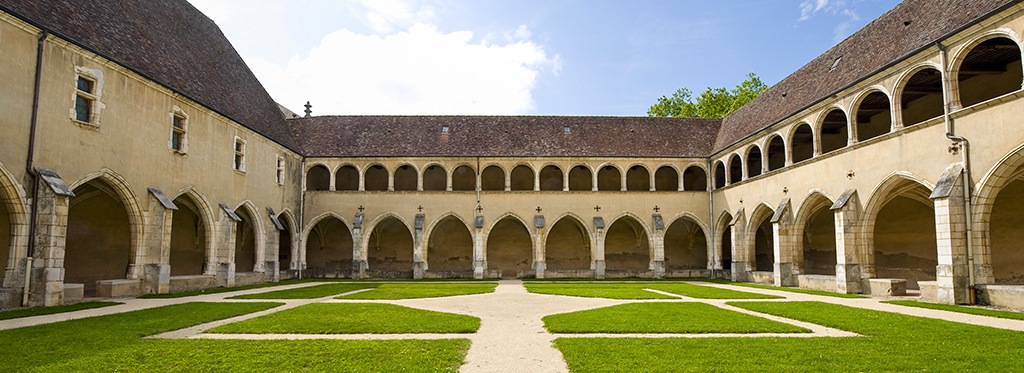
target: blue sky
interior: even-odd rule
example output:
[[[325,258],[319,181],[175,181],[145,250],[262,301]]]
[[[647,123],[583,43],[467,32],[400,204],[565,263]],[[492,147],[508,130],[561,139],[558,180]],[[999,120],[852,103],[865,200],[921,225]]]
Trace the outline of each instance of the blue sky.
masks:
[[[698,93],[708,86],[734,87],[751,71],[772,85],[896,5],[897,0],[735,0],[731,1],[657,0],[612,1],[596,0],[541,1],[537,0],[363,0],[341,1],[313,0],[190,0],[217,23],[274,98],[297,113],[307,99],[313,103],[314,115],[343,114],[490,114],[642,116],[656,99],[685,86]]]

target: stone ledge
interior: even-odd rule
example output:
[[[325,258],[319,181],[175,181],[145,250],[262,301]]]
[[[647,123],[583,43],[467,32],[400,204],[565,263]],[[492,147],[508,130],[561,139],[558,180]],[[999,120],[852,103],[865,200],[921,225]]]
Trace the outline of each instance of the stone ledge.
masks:
[[[70,304],[79,303],[83,301],[84,297],[84,284],[70,283],[63,283],[64,288],[63,293],[64,293],[63,304]]]
[[[1017,310],[1024,311],[1024,285],[984,285],[980,284],[976,286],[977,298],[978,303],[992,306],[1003,307]]]
[[[872,278],[868,280],[870,288],[870,294],[874,296],[897,296],[906,295],[907,283],[906,279],[894,279]]]
[[[97,297],[104,298],[116,298],[135,297],[141,294],[141,281],[137,279],[116,279],[114,280],[103,280],[97,281],[96,293]]]
[[[836,276],[824,275],[798,275],[798,286],[804,289],[824,291],[832,292],[836,292]]]

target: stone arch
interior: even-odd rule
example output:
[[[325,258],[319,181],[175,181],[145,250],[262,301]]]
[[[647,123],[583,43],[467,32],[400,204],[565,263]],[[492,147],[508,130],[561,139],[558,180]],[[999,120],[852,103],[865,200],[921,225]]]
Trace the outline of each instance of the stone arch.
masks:
[[[587,165],[574,165],[569,171],[568,180],[569,191],[589,191],[593,190],[593,172]]]
[[[727,183],[726,173],[726,169],[723,161],[716,161],[714,171],[714,183],[715,189],[719,189],[725,187]]]
[[[540,191],[562,191],[564,186],[564,175],[560,167],[556,165],[546,165],[541,170],[539,175],[540,187]]]
[[[1024,214],[1018,208],[1024,199],[1024,145],[1021,145],[1000,159],[980,180],[975,199],[973,220],[975,224],[974,235],[975,253],[978,283],[1018,285],[1024,285],[1024,252],[1018,242],[1024,235],[1019,227],[1020,216]]]
[[[632,276],[638,276],[650,269],[650,258],[653,256],[651,252],[649,228],[644,224],[643,220],[630,213],[624,213],[613,219],[606,230],[605,237],[605,259],[607,272],[620,271]]]
[[[857,141],[865,141],[889,133],[892,127],[892,110],[890,94],[880,87],[876,87],[862,93],[854,102],[854,112],[851,129],[855,132]]]
[[[728,170],[729,178],[729,184],[737,183],[743,180],[743,168],[742,157],[738,154],[732,154],[729,158],[729,166]]]
[[[814,141],[815,137],[814,132],[811,126],[805,122],[803,122],[794,127],[790,137],[792,163],[795,164],[812,158],[814,154]]]
[[[894,172],[875,187],[867,204],[861,226],[861,244],[865,245],[861,251],[866,260],[869,277],[896,278],[906,279],[908,289],[918,289],[918,281],[930,281],[936,279],[937,251],[934,205],[929,196],[934,187],[922,179],[907,172]]]
[[[535,172],[533,168],[526,164],[519,164],[512,169],[509,176],[509,188],[513,191],[533,191],[535,187]]]
[[[284,271],[297,267],[292,263],[299,257],[295,254],[296,242],[298,235],[296,234],[297,228],[294,217],[290,210],[286,209],[278,214],[278,219],[284,228],[283,230],[279,231],[278,248],[278,264],[279,270]]]
[[[0,272],[0,287],[14,287],[16,281],[23,281],[23,275],[19,276],[14,275],[24,270],[19,270],[20,261],[28,256],[27,251],[29,221],[29,215],[24,190],[4,166],[0,163]]]
[[[634,164],[627,168],[626,175],[626,187],[628,191],[651,191],[651,174],[645,166],[638,164]]]
[[[371,164],[363,172],[363,185],[365,191],[388,191],[390,182],[390,174],[387,168],[381,164]]]
[[[330,190],[331,178],[331,172],[327,165],[320,163],[316,163],[309,167],[306,172],[305,185],[307,191],[325,191]]]
[[[504,191],[506,187],[506,182],[505,171],[501,166],[494,164],[485,167],[482,171],[480,176],[481,182],[481,190],[488,191]]]
[[[212,209],[206,199],[191,186],[174,196],[173,202],[179,209],[172,213],[172,220],[169,255],[170,276],[207,274],[207,263],[215,263],[215,221],[213,216]]]
[[[654,177],[655,181],[655,191],[681,191],[681,185],[679,175],[679,171],[676,167],[669,165],[662,165],[656,169]]]
[[[767,160],[767,171],[772,171],[780,169],[786,166],[787,160],[787,154],[786,145],[784,137],[777,134],[772,134],[766,142],[765,149]]]
[[[236,223],[234,253],[235,273],[256,272],[261,272],[264,259],[265,235],[265,228],[258,212],[259,211],[251,201],[245,201],[233,210],[237,216],[243,220]]]
[[[474,244],[470,226],[463,218],[453,212],[449,212],[444,214],[432,223],[429,229],[425,259],[428,264],[428,272],[438,273],[443,277],[472,277],[474,258]]]
[[[498,271],[501,277],[521,276],[532,269],[535,250],[533,236],[526,221],[514,214],[508,213],[499,218],[488,228],[486,238],[486,254],[488,270]]]
[[[772,225],[770,221],[774,213],[773,209],[766,204],[760,203],[753,211],[750,216],[747,235],[748,249],[752,253],[753,270],[758,271],[773,271],[776,260],[774,253],[774,233]]]
[[[320,215],[311,220],[303,234],[303,248],[306,268],[306,274],[311,277],[336,277],[348,275],[352,271],[354,258],[353,251],[353,238],[349,224],[340,216],[332,212],[328,212]]]
[[[932,64],[923,64],[907,71],[900,78],[895,90],[893,107],[899,112],[896,116],[899,121],[897,127],[911,126],[944,115],[944,105],[942,75],[940,67]]]
[[[338,168],[335,173],[335,190],[342,191],[358,191],[360,184],[360,177],[361,173],[354,165],[346,164]]]
[[[372,277],[393,277],[412,278],[414,252],[414,245],[412,233],[409,223],[394,213],[387,213],[376,218],[366,229],[370,234],[366,235],[365,244],[367,259],[367,265]]]
[[[143,262],[138,258],[143,252],[143,242],[144,224],[140,206],[136,197],[125,180],[107,168],[83,178],[71,186],[76,196],[69,200],[68,221],[64,262],[66,283],[84,283],[86,294],[93,294],[98,280],[130,278],[132,267]]]
[[[818,138],[820,149],[820,154],[826,154],[840,149],[847,146],[849,142],[849,122],[847,114],[843,108],[837,107],[832,107],[823,113],[818,123]]]
[[[748,178],[759,176],[762,172],[762,154],[759,146],[755,144],[748,147],[746,156],[747,172]]]
[[[831,208],[833,200],[823,192],[815,190],[805,198],[794,219],[794,230],[796,264],[803,274],[828,275],[835,275],[837,261],[836,252],[835,215]]]
[[[622,190],[622,171],[617,167],[610,164],[601,165],[597,174],[598,191],[618,191]]]
[[[671,224],[666,227],[664,241],[665,270],[678,270],[706,269],[708,265],[708,239],[706,226],[690,213],[684,213],[674,219]]]
[[[732,228],[731,223],[734,217],[727,211],[723,211],[718,220],[715,232],[719,232],[719,237],[715,241],[715,246],[713,254],[714,260],[719,263],[711,263],[716,266],[720,266],[723,270],[732,270],[733,249],[732,236]]]
[[[395,191],[414,191],[418,190],[419,180],[419,171],[417,167],[411,164],[402,164],[395,169],[393,177],[394,183],[393,187]]]
[[[424,170],[422,175],[423,185],[423,191],[446,191],[448,188],[448,176],[447,171],[441,164],[429,164]]]
[[[691,165],[684,170],[682,180],[682,190],[687,191],[708,191],[707,175],[705,170],[703,167],[695,165]]]
[[[588,227],[583,220],[574,214],[564,214],[556,219],[545,235],[545,258],[546,270],[553,271],[583,271],[590,270],[592,265],[592,248],[590,234]]]
[[[950,80],[954,87],[956,103],[961,107],[968,107],[1021,89],[1024,74],[1021,64],[1021,49],[1018,37],[1008,30],[994,30],[980,36],[964,46],[953,60]]]
[[[475,191],[477,186],[477,176],[472,166],[468,165],[458,165],[452,172],[451,177],[452,191]]]

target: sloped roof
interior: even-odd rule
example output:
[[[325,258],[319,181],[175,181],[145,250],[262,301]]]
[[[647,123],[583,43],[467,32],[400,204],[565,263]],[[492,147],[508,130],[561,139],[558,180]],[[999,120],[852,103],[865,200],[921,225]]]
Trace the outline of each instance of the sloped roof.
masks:
[[[311,157],[350,156],[371,156],[390,157],[415,156],[568,157],[707,157],[720,125],[719,119],[698,119],[627,117],[506,116],[321,116],[288,120],[304,154]],[[448,134],[443,133],[443,126],[448,126]]]
[[[744,138],[808,107],[892,64],[926,47],[988,15],[1021,0],[906,0],[837,45],[788,76],[755,99],[725,118],[714,146],[714,151],[720,151]]]
[[[277,105],[252,73],[216,24],[186,1],[179,0],[0,0],[0,9],[128,68],[287,147],[294,149],[294,144]]]

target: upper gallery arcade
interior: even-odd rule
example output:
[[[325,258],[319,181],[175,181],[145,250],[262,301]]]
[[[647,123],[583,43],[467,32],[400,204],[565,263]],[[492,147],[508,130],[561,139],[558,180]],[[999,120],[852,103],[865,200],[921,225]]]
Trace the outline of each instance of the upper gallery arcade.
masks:
[[[0,122],[7,140],[0,150],[0,306],[57,305],[90,296],[117,297],[263,282],[295,277],[537,278],[713,277],[851,293],[896,292],[901,285],[920,291],[923,299],[945,303],[982,302],[1024,309],[1024,218],[1024,159],[1022,46],[1024,3],[1012,0],[908,0],[807,64],[725,119],[509,116],[286,116],[264,90],[214,23],[184,1],[0,1]]]

